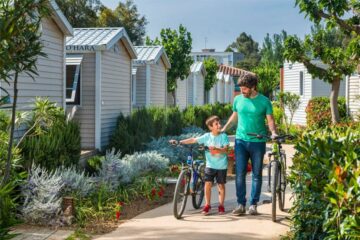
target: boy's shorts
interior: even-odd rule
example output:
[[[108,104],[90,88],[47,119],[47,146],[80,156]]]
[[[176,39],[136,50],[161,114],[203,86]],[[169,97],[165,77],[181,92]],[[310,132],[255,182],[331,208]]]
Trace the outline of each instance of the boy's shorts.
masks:
[[[219,184],[225,184],[226,182],[227,169],[221,169],[205,168],[205,182],[210,182],[214,183],[214,179],[216,178],[216,182]]]

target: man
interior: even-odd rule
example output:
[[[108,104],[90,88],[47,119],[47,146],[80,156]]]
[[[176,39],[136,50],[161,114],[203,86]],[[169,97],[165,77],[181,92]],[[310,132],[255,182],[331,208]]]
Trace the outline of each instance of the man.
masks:
[[[262,139],[258,139],[247,135],[249,133],[255,133],[265,135],[267,135],[267,129],[265,123],[266,118],[268,125],[273,137],[277,136],[275,122],[273,116],[272,104],[268,98],[257,92],[257,87],[258,79],[256,75],[248,74],[239,80],[238,84],[240,85],[241,93],[242,94],[235,97],[233,105],[233,113],[221,131],[226,131],[229,125],[237,121],[237,126],[235,144],[236,172],[236,192],[238,205],[233,211],[233,215],[240,215],[245,214],[246,198],[246,169],[249,158],[251,159],[252,169],[252,186],[250,200],[249,214],[253,215],[257,215],[257,204],[260,198],[262,182],[262,178],[263,158],[266,150],[266,140]]]

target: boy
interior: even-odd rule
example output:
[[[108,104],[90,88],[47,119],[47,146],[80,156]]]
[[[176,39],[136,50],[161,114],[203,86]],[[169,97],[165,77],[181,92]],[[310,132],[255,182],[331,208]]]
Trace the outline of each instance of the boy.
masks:
[[[208,147],[210,151],[205,152],[206,159],[205,178],[205,205],[202,211],[204,215],[208,215],[211,208],[210,202],[211,196],[211,189],[215,178],[218,185],[219,195],[219,202],[218,211],[220,215],[225,213],[224,203],[225,195],[225,188],[227,169],[227,149],[229,145],[229,141],[227,136],[225,133],[221,133],[221,126],[219,117],[215,116],[211,116],[206,120],[206,124],[210,131],[202,136],[195,138],[191,138],[180,141],[180,144],[192,144],[196,143],[203,144]],[[171,140],[172,143],[177,141]]]

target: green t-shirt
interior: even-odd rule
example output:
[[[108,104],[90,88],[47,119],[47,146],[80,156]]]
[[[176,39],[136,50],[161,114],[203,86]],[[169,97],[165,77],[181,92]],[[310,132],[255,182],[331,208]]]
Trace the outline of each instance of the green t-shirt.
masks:
[[[233,103],[233,111],[238,113],[238,123],[236,133],[236,139],[241,139],[245,141],[254,142],[264,142],[267,141],[263,139],[259,139],[246,135],[249,133],[255,133],[265,135],[267,135],[267,129],[265,123],[266,115],[272,115],[273,112],[272,105],[269,99],[262,94],[258,93],[258,95],[254,98],[247,98],[242,95],[236,96]]]
[[[205,134],[201,136],[196,138],[197,143],[202,144],[203,144],[208,147],[213,147],[222,148],[229,145],[229,143],[228,136],[224,133],[218,134],[220,135],[215,136],[211,133],[205,133]],[[219,154],[212,154],[208,151],[205,152],[206,162],[206,167],[219,170],[227,169],[228,162],[227,161],[227,154],[223,153]]]

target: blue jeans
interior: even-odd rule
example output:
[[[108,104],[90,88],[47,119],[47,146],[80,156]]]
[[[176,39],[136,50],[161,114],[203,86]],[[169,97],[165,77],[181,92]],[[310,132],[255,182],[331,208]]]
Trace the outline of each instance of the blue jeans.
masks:
[[[250,205],[256,205],[259,200],[261,192],[262,180],[263,159],[266,149],[266,142],[252,142],[244,141],[240,139],[235,139],[235,149],[236,171],[236,190],[237,200],[238,204],[246,205],[246,171],[249,158],[251,159],[252,171],[252,183],[250,201]]]

